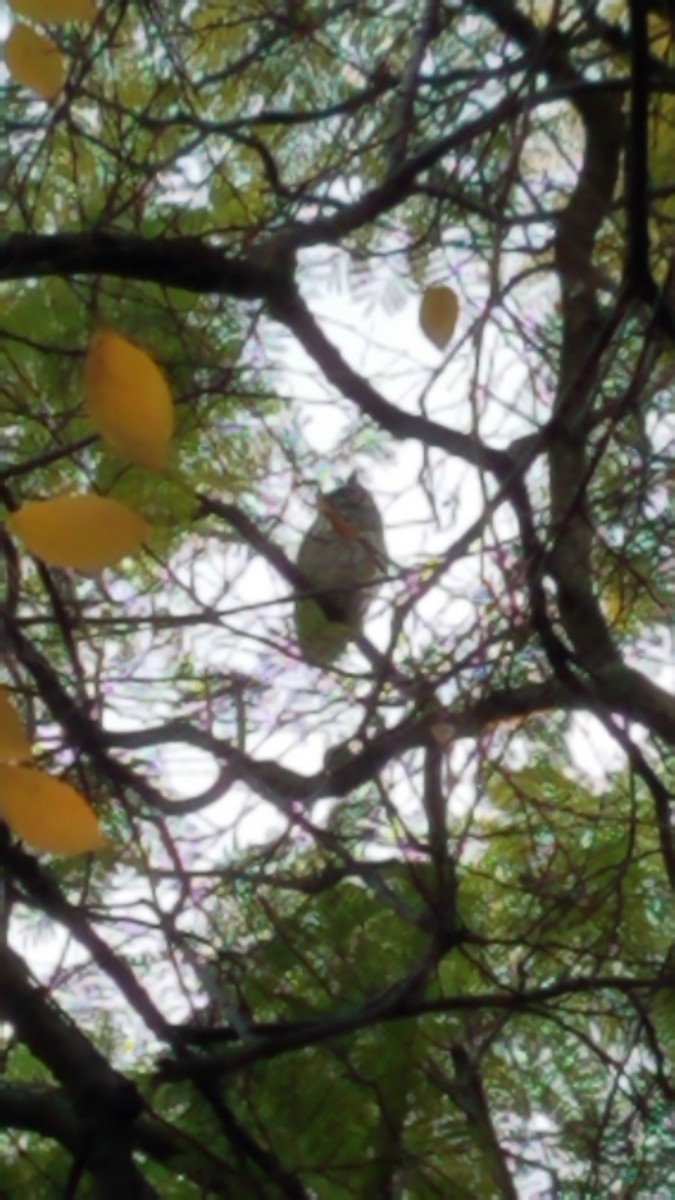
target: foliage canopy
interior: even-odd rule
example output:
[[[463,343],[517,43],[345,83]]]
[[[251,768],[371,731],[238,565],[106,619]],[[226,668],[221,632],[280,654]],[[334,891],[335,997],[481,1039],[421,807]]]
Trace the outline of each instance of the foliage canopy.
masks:
[[[382,2],[21,0],[0,6],[7,69],[0,78],[2,165],[0,260],[0,553],[0,867],[2,871],[0,1189],[7,1196],[183,1198],[666,1198],[672,1178],[675,1035],[672,638],[675,342],[672,11],[657,0],[506,0]],[[357,468],[375,497],[387,531],[388,562],[365,634],[325,670],[303,664],[293,633],[297,547],[324,493]]]

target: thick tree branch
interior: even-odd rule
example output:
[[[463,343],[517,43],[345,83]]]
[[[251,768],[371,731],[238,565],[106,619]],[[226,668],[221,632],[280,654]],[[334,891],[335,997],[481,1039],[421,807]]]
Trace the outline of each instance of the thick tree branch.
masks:
[[[147,1182],[134,1163],[132,1152],[133,1138],[130,1132],[144,1106],[135,1086],[112,1068],[74,1023],[70,1021],[31,979],[21,958],[7,946],[0,948],[0,1016],[14,1027],[17,1037],[53,1074],[66,1090],[77,1114],[85,1146],[81,1164],[94,1175],[101,1200],[119,1200],[120,1195],[133,1200],[158,1200],[156,1191]]]
[[[231,783],[242,781],[256,794],[286,811],[292,812],[294,805],[311,805],[319,799],[347,795],[378,773],[387,763],[414,748],[437,745],[439,740],[444,746],[456,738],[476,736],[487,727],[506,720],[556,708],[575,709],[584,705],[584,701],[557,682],[504,690],[455,709],[433,704],[421,712],[414,711],[395,726],[367,742],[363,749],[354,753],[344,747],[345,754],[333,753],[329,768],[312,775],[303,775],[272,760],[257,760],[234,747],[184,722],[178,721],[140,731],[103,733],[102,737],[106,745],[132,748],[182,742],[206,751],[225,762],[232,772]],[[188,808],[190,801],[175,803],[171,811],[178,813]]]
[[[200,293],[225,294],[241,300],[260,299],[273,290],[274,283],[271,271],[250,259],[228,257],[223,250],[198,237],[150,238],[128,234],[111,234],[95,229],[88,232],[50,235],[11,233],[0,239],[0,280],[36,278],[55,276],[64,278],[101,275],[154,283]]]
[[[626,166],[627,176],[626,201],[627,247],[624,278],[629,290],[634,289],[639,296],[651,279],[649,252],[648,205],[647,197],[649,180],[648,165],[648,124],[649,74],[647,24],[647,14],[642,0],[629,0],[630,18],[631,68],[630,124]]]
[[[158,1040],[170,1039],[170,1027],[126,961],[109,947],[91,926],[81,906],[71,904],[66,898],[48,869],[18,846],[10,844],[5,833],[0,827],[0,866],[9,872],[17,888],[18,895],[67,929],[88,952],[96,964],[105,974]]]
[[[0,1129],[31,1132],[59,1143],[77,1159],[87,1153],[86,1134],[64,1089],[42,1084],[23,1083],[0,1080]],[[142,1113],[131,1130],[134,1147],[137,1151],[168,1167],[179,1160],[181,1173],[195,1184],[208,1189],[211,1194],[234,1200],[236,1181],[230,1164],[214,1155],[210,1148],[198,1146],[194,1139],[183,1134],[165,1121]],[[202,1162],[195,1166],[196,1152],[201,1149]]]
[[[588,994],[598,995],[605,991],[610,995],[652,994],[656,986],[666,989],[675,986],[675,969],[664,971],[656,985],[654,976],[608,975],[583,976],[559,981],[549,985],[516,991],[507,988],[503,991],[427,999],[391,994],[371,1006],[367,1004],[344,1013],[298,1023],[290,1029],[281,1025],[278,1033],[254,1038],[249,1044],[203,1055],[189,1055],[182,1061],[162,1062],[158,1076],[166,1082],[192,1077],[202,1078],[237,1072],[250,1063],[269,1059],[383,1022],[397,1021],[424,1015],[460,1012],[511,1012],[545,1021],[548,1001]]]
[[[498,1139],[493,1122],[478,1063],[461,1043],[453,1043],[450,1048],[454,1069],[454,1079],[448,1083],[451,1097],[466,1117],[471,1135],[487,1163],[502,1200],[518,1200],[518,1195],[508,1166],[507,1159]]]

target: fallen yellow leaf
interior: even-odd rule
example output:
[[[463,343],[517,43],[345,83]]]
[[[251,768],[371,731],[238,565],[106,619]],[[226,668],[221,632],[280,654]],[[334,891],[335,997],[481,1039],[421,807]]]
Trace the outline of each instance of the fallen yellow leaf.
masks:
[[[455,330],[459,312],[459,304],[457,295],[450,287],[444,286],[429,287],[425,292],[422,299],[419,316],[420,326],[426,337],[439,349],[443,350],[450,340]]]
[[[165,376],[146,352],[113,331],[104,329],[97,332],[91,340],[85,366],[88,413],[96,427],[111,447],[138,464],[160,471],[165,465],[173,429],[173,402]]]
[[[68,784],[32,768],[19,766],[0,765],[0,815],[16,834],[36,849],[57,854],[77,854],[104,848],[108,843],[91,808],[79,793]]]
[[[36,31],[18,22],[12,28],[5,43],[4,54],[6,66],[11,76],[17,83],[30,88],[46,100],[54,99],[63,88],[65,76],[64,63],[58,47],[45,35]]]
[[[145,519],[128,507],[113,499],[92,494],[58,497],[44,501],[29,501],[7,519],[7,528],[20,537],[30,552],[50,565],[71,568],[87,572],[95,572],[112,565],[139,548],[150,532],[151,526]]]
[[[59,24],[71,21],[92,21],[96,15],[96,10],[93,0],[9,0],[9,6],[17,14],[32,20],[46,23]]]

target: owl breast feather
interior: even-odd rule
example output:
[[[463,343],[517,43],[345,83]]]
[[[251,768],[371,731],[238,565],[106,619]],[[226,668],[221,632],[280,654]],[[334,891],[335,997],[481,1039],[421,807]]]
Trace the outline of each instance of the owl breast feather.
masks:
[[[372,534],[361,534],[358,539],[346,540],[340,537],[326,518],[321,517],[315,524],[302,546],[297,562],[298,568],[319,594],[331,597],[331,601],[347,621],[358,619],[367,609],[370,597],[368,586],[382,574],[381,553]]]

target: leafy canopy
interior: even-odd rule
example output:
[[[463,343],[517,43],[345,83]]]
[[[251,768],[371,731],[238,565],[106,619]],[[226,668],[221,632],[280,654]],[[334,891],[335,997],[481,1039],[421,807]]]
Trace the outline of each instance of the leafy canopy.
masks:
[[[0,138],[7,149],[0,192],[0,552],[0,863],[3,874],[0,1019],[8,1032],[0,1091],[0,1192],[39,1197],[463,1198],[665,1196],[671,1175],[675,1044],[672,625],[673,592],[673,76],[670,3],[486,0],[464,5],[248,0],[163,3],[15,0],[1,7]],[[385,520],[387,554],[365,630],[344,628],[295,564],[320,500],[356,470]],[[318,668],[303,662],[292,619],[296,601],[340,644],[336,660]]]

